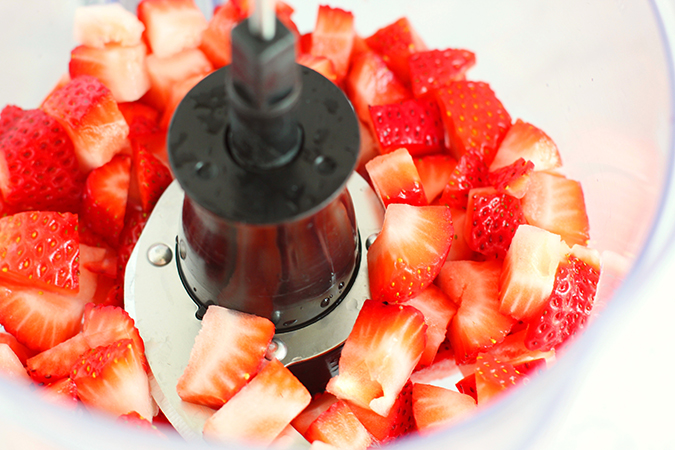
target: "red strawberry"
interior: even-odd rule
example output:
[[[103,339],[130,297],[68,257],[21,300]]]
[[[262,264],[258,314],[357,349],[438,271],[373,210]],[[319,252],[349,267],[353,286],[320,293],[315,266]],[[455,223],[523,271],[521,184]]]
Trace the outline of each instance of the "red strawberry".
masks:
[[[311,424],[315,420],[334,403],[339,400],[333,395],[327,392],[322,392],[315,395],[307,407],[299,414],[294,418],[291,424],[297,431],[304,435]]]
[[[512,164],[508,165],[489,173],[488,178],[490,185],[494,186],[497,191],[501,193],[506,193],[518,199],[522,198],[526,193],[530,183],[530,175],[535,165],[530,161],[526,161],[522,158],[520,158]]]
[[[123,7],[118,3],[91,5],[83,7],[78,7],[75,11],[73,27],[73,33],[76,41],[89,47],[102,48],[107,44],[120,44],[124,46],[131,46],[138,45],[141,41],[141,37],[144,29],[143,25],[134,14]]]
[[[17,356],[25,367],[27,359],[28,359],[35,355],[35,352],[31,350],[27,347],[22,344],[12,335],[8,333],[0,332],[0,343],[7,344]]]
[[[119,307],[102,305],[95,306],[90,302],[86,307],[83,318],[82,334],[89,347],[92,348],[109,345],[114,342],[123,339],[130,340],[139,360],[145,366],[145,350],[144,343],[134,323],[134,321],[125,310]]]
[[[365,427],[361,424],[348,405],[342,401],[338,401],[316,419],[310,426],[305,435],[309,442],[319,441],[328,444],[334,448],[346,448],[354,450],[366,450],[372,443],[372,439]]]
[[[436,154],[422,157],[414,158],[413,161],[416,167],[426,195],[428,203],[432,203],[432,201],[441,194],[448,183],[457,165],[457,160],[447,155]]]
[[[312,33],[310,53],[314,56],[320,56],[327,57],[333,64],[338,81],[342,80],[348,72],[354,37],[355,36],[354,25],[354,17],[352,13],[338,8],[334,8],[324,5],[320,5],[318,11],[317,19],[315,28]]]
[[[340,398],[384,416],[389,414],[401,390],[406,383],[423,352],[426,344],[426,326],[423,315],[413,307],[402,305],[390,305],[367,299],[362,308],[352,330],[344,345],[339,362],[339,375],[329,381],[326,390]]]
[[[206,422],[204,426],[204,436],[207,441],[226,442],[236,440],[259,445],[269,445],[311,401],[311,396],[307,390],[284,365],[275,359],[266,363],[257,375],[212,416]],[[252,409],[251,405],[259,405]]]
[[[118,106],[126,121],[129,126],[129,139],[133,141],[139,139],[141,139],[149,135],[153,135],[160,132],[159,123],[159,112],[155,109],[140,102],[130,102],[126,103],[120,103]]]
[[[0,278],[8,281],[51,291],[68,293],[79,290],[79,238],[77,230],[77,216],[69,213],[45,212],[21,212],[0,219]]]
[[[109,289],[106,295],[105,300],[100,304],[106,306],[114,306],[122,308],[124,307],[124,292],[122,284],[114,284]]]
[[[514,365],[515,370],[524,376],[529,377],[533,376],[542,372],[547,368],[547,363],[545,357],[526,361]]]
[[[548,135],[538,128],[531,124],[518,119],[509,129],[500,146],[495,157],[490,166],[490,170],[494,171],[498,169],[509,165],[521,158],[532,162],[536,171],[550,170],[560,167],[562,163],[558,149],[555,143]]]
[[[460,260],[472,260],[476,259],[476,253],[471,249],[467,243],[465,233],[465,224],[467,216],[467,211],[460,209],[456,209],[450,208],[455,232],[452,245],[447,257],[445,261]]]
[[[465,222],[465,239],[470,248],[490,258],[503,259],[520,224],[525,223],[522,209],[520,205],[520,200],[507,194],[500,194],[492,187],[472,189],[469,193],[469,199],[467,207],[467,216]]]
[[[369,126],[359,119],[360,147],[356,170],[364,179],[368,181],[370,180],[365,166],[370,160],[379,155],[379,150],[378,145],[374,138],[372,131]]]
[[[91,76],[84,75],[73,79],[67,84],[53,92],[44,102],[42,107],[44,111],[58,120],[72,140],[81,169],[89,171],[106,163],[126,145],[129,128],[117,105],[110,90],[97,79]]]
[[[382,230],[368,250],[368,269],[371,295],[373,299],[397,302],[405,301],[418,293],[431,283],[439,272],[445,260],[452,243],[454,232],[450,210],[442,206],[429,206],[419,207],[401,204],[391,204],[386,211]]]
[[[37,383],[52,383],[69,376],[71,368],[75,364],[82,354],[86,352],[91,348],[87,343],[83,335],[79,333],[55,346],[38,354],[27,361],[27,370],[32,379]]]
[[[441,197],[438,203],[457,209],[466,209],[469,197],[468,194],[471,189],[481,187],[488,185],[488,176],[487,167],[479,155],[473,152],[466,152],[459,160],[444,189]]]
[[[555,350],[546,351],[532,350],[528,349],[525,344],[525,339],[527,332],[525,327],[519,331],[515,331],[516,327],[515,325],[508,336],[501,342],[490,348],[486,352],[501,360],[506,361],[514,365],[518,370],[518,366],[537,360],[545,360],[555,358]],[[528,324],[524,324],[526,328]]]
[[[477,355],[476,360],[477,365],[475,371],[478,384],[479,377],[483,381],[504,390],[516,385],[522,380],[522,374],[517,371],[512,364],[503,361],[488,353]]]
[[[426,197],[416,168],[410,155],[406,149],[402,148],[393,152],[377,156],[364,165],[377,194],[385,207],[393,203],[402,203],[417,206],[423,206],[427,205]]]
[[[334,66],[331,60],[322,56],[313,56],[307,53],[298,54],[297,63],[309,68],[319,73],[334,83],[338,82]]]
[[[128,208],[125,218],[125,225],[120,235],[120,239],[117,256],[116,267],[117,278],[120,284],[123,284],[126,266],[133,250],[150,216],[140,208]]]
[[[137,13],[139,19],[145,26],[145,36],[153,53],[162,58],[170,56],[184,50],[197,47],[201,41],[202,34],[207,27],[206,19],[193,0],[143,0],[138,4]]]
[[[31,381],[19,359],[8,344],[0,343],[0,376],[7,379],[23,384],[30,384]]]
[[[369,107],[375,132],[380,148],[380,153],[389,153],[402,147],[406,148],[411,155],[418,155],[432,153],[442,150],[443,144],[443,126],[437,104],[432,100],[422,100],[412,99],[397,103]]]
[[[268,346],[275,332],[274,326],[268,319],[216,306],[210,306],[202,320],[202,326],[191,352],[188,365],[178,381],[177,392],[184,401],[201,404],[215,408],[219,408],[238,392],[260,369]]]
[[[71,410],[75,410],[78,406],[77,393],[77,388],[74,382],[69,378],[64,378],[47,385],[39,391],[41,398],[49,402],[56,404],[61,407]]]
[[[311,52],[312,38],[312,34],[313,33],[309,32],[301,35],[298,41],[298,54],[308,54]]]
[[[86,406],[117,416],[135,411],[143,417],[152,417],[154,407],[150,394],[148,378],[142,363],[134,350],[132,341],[128,339],[123,339],[106,346],[93,348],[84,354],[71,370],[71,377],[77,387],[78,396]]]
[[[445,339],[440,345],[431,365],[421,368],[418,366],[411,376],[410,380],[414,383],[430,383],[447,378],[455,374],[459,370],[455,360],[453,348],[447,339],[447,333]]]
[[[412,396],[414,417],[420,434],[425,435],[436,430],[446,428],[451,424],[468,416],[474,412],[476,408],[476,404],[474,400],[471,396],[440,387],[426,384],[414,384]]]
[[[445,145],[450,150],[452,155],[458,159],[464,154],[470,151],[474,152],[481,156],[487,166],[491,164],[499,147],[511,124],[511,118],[487,83],[470,81],[458,81],[450,83],[447,87],[437,90],[435,95],[440,107],[442,116],[445,122]]]
[[[476,403],[477,401],[476,378],[475,373],[471,373],[473,374],[468,375],[459,381],[455,385],[460,393],[468,395],[473,398]]]
[[[203,33],[201,42],[199,49],[203,52],[213,65],[214,68],[220,68],[231,63],[231,31],[242,19],[240,12],[236,5],[232,1],[228,1],[215,7],[214,13]]]
[[[124,425],[133,427],[133,428],[147,432],[159,437],[166,438],[166,437],[152,422],[145,418],[135,411],[125,414],[119,416],[116,422]]]
[[[410,23],[407,18],[401,18],[395,22],[379,30],[365,40],[367,45],[382,56],[388,67],[407,85],[410,81],[410,68],[408,62],[409,57],[413,54],[428,49],[417,34]]]
[[[475,65],[476,59],[474,53],[466,50],[456,49],[448,49],[444,50],[436,50],[424,51],[412,54],[408,59],[412,89],[415,97],[421,97],[432,93],[437,89],[444,87],[455,81],[464,80],[466,71]]]
[[[120,234],[123,228],[130,179],[131,159],[128,155],[118,155],[108,163],[92,171],[87,178],[82,205],[81,220],[84,225],[101,236],[105,237],[110,246],[117,247]]]
[[[137,178],[138,186],[140,193],[140,198],[142,205],[144,211],[150,213],[166,188],[170,185],[173,179],[170,170],[148,151],[145,145],[137,144],[133,146],[133,170]]]
[[[5,203],[16,209],[25,210],[37,210],[76,211],[81,198],[84,182],[84,175],[80,172],[72,141],[63,128],[55,119],[40,110],[25,111],[13,106],[8,106],[3,109],[0,119],[2,123],[0,130],[0,188]]]

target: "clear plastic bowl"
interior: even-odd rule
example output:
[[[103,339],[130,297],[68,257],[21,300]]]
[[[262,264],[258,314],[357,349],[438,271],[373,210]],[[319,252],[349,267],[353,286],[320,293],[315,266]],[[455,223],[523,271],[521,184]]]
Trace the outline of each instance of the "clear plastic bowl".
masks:
[[[582,181],[591,223],[591,245],[602,251],[605,274],[599,295],[597,314],[586,331],[552,369],[462,423],[427,438],[413,438],[397,443],[396,447],[524,449],[545,447],[545,432],[559,421],[590,361],[635,306],[636,301],[671,247],[675,208],[673,181],[673,51],[670,45],[675,37],[675,8],[671,1],[568,0],[563,2],[485,0],[477,3],[460,0],[391,1],[378,0],[343,0],[330,3],[355,12],[357,31],[365,36],[400,17],[407,16],[430,48],[467,48],[477,52],[477,66],[469,72],[472,79],[488,81],[514,118],[521,118],[542,128],[559,144],[567,176]],[[0,105],[11,103],[26,108],[36,108],[67,68],[70,50],[75,46],[71,33],[73,10],[80,4],[96,2],[71,0],[24,0],[20,2],[0,1],[0,41],[4,43],[0,58]],[[176,439],[160,440],[146,434],[114,425],[109,419],[82,413],[71,413],[45,403],[25,389],[0,380],[0,446],[4,449],[108,449],[201,448],[203,444]],[[297,9],[294,18],[303,33],[313,27],[318,3],[305,0],[288,1]],[[196,1],[210,15],[212,1]],[[121,1],[132,8],[135,1]]]

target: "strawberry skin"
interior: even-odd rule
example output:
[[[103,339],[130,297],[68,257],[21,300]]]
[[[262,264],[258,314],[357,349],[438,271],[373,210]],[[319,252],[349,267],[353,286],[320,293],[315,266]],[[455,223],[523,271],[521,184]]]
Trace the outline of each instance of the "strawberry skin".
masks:
[[[207,57],[216,69],[220,68],[231,63],[231,30],[243,19],[237,6],[232,1],[228,1],[215,7],[214,13],[202,35],[202,39],[199,48]]]
[[[366,428],[360,422],[347,403],[342,401],[338,401],[318,417],[310,426],[305,434],[306,439],[312,443],[318,441],[327,444],[329,448],[342,448],[356,450],[365,450],[370,447],[372,443],[372,439]]]
[[[116,273],[118,282],[123,285],[126,267],[132,252],[148,220],[149,214],[137,207],[128,209],[125,216],[125,223],[124,227],[121,231],[116,263],[117,267]]]
[[[402,148],[392,152],[377,156],[364,165],[376,192],[385,207],[393,203],[402,203],[417,206],[427,206],[426,196],[423,189],[420,178],[411,156],[406,149]]]
[[[133,146],[133,170],[137,178],[138,186],[140,193],[141,203],[144,211],[148,213],[152,210],[164,191],[171,183],[173,179],[170,170],[155,157],[152,153],[148,151],[145,145],[141,144],[137,144]]]
[[[466,417],[471,414],[476,410],[476,404],[474,400],[471,396],[440,387],[426,384],[417,383],[413,385],[412,398],[412,407],[417,428],[421,435],[426,435],[440,428],[446,428],[451,424]]]
[[[473,152],[466,152],[459,160],[453,172],[450,176],[444,189],[441,197],[439,203],[455,209],[466,209],[469,198],[468,194],[471,189],[481,187],[487,186],[489,178],[487,167],[481,157],[481,156]]]
[[[334,83],[338,83],[337,75],[335,71],[334,66],[331,60],[322,56],[313,56],[308,53],[304,53],[297,56],[297,63],[309,68],[319,73],[329,80]]]
[[[414,163],[416,167],[429,204],[430,204],[441,194],[448,183],[457,165],[457,161],[448,155],[440,154],[414,158]]]
[[[530,123],[524,122],[518,118],[508,131],[500,145],[496,155],[490,166],[490,171],[494,171],[501,168],[512,164],[520,158],[532,162],[535,171],[551,170],[561,167],[562,163],[558,148],[553,140],[545,133],[540,129]]]
[[[521,157],[512,164],[508,165],[489,173],[488,178],[489,184],[493,186],[501,193],[506,193],[519,199],[523,197],[527,191],[530,183],[530,174],[534,168],[534,164],[530,161],[526,161]]]
[[[310,53],[313,56],[322,56],[327,58],[332,62],[338,82],[342,80],[348,72],[355,32],[354,29],[354,17],[352,13],[338,8],[333,8],[326,5],[320,5],[318,11],[317,19],[315,28],[312,33]]]
[[[444,87],[455,81],[464,80],[466,71],[475,65],[476,59],[475,54],[467,50],[457,49],[447,49],[443,50],[436,50],[424,51],[412,54],[408,60],[413,94],[418,98],[431,94],[437,89]]]
[[[153,53],[160,57],[167,57],[186,49],[195,48],[200,44],[202,34],[208,25],[206,19],[193,0],[143,0],[138,4],[137,11],[138,18],[145,26],[145,36]]]
[[[66,378],[70,375],[70,370],[80,357],[91,348],[87,343],[83,335],[80,332],[71,338],[47,350],[46,350],[27,360],[27,370],[32,379],[37,383],[53,383],[59,380]]]
[[[441,269],[452,243],[454,232],[450,210],[443,206],[413,206],[402,204],[390,204],[386,211],[382,230],[368,250],[368,269],[371,295],[373,299],[394,302],[401,302],[417,294],[432,282]]]

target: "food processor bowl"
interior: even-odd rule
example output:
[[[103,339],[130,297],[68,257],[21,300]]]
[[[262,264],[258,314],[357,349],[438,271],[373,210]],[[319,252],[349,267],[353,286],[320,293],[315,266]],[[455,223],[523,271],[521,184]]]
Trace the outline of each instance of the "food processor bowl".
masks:
[[[531,122],[551,136],[561,150],[565,175],[582,182],[590,221],[592,246],[602,253],[603,273],[595,311],[585,333],[544,373],[447,430],[423,438],[411,437],[393,445],[398,448],[516,449],[546,448],[546,435],[563,416],[575,392],[574,387],[590,369],[590,362],[633,309],[671,247],[675,221],[675,188],[673,184],[673,49],[675,10],[671,1],[569,0],[565,2],[431,0],[418,1],[344,0],[330,2],[354,13],[357,32],[363,36],[406,15],[430,48],[464,48],[476,52],[477,63],[467,77],[488,82],[513,118]],[[71,35],[75,7],[96,2],[71,0],[0,2],[0,38],[4,44],[0,57],[0,104],[15,104],[24,108],[36,108],[68,68],[69,51],[76,45]],[[200,442],[187,442],[175,435],[163,440],[113,423],[110,419],[80,411],[70,412],[46,403],[30,390],[0,379],[0,446],[4,449],[158,449],[211,448]],[[293,18],[303,33],[314,27],[318,2],[288,1],[296,10]],[[196,1],[209,18],[213,1]],[[121,1],[126,6],[133,9],[135,1]],[[234,442],[227,448],[245,448]]]

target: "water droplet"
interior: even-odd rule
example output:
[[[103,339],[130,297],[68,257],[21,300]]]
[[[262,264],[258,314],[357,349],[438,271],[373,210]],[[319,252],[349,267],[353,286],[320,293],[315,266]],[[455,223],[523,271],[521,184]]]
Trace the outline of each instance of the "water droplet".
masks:
[[[344,282],[340,282],[338,286],[339,289],[343,289],[345,285],[345,283]]]
[[[314,162],[315,168],[319,174],[324,175],[328,175],[332,174],[336,170],[337,166],[336,162],[331,158],[320,155],[316,158]]]
[[[335,114],[337,111],[339,106],[337,101],[335,99],[329,98],[325,99],[323,103],[327,110],[330,114]]]
[[[194,169],[198,177],[204,180],[208,180],[213,178],[217,175],[218,169],[213,165],[209,162],[200,161],[195,164]]]
[[[320,306],[323,308],[327,307],[330,303],[330,299],[329,298],[325,298],[321,301]]]

